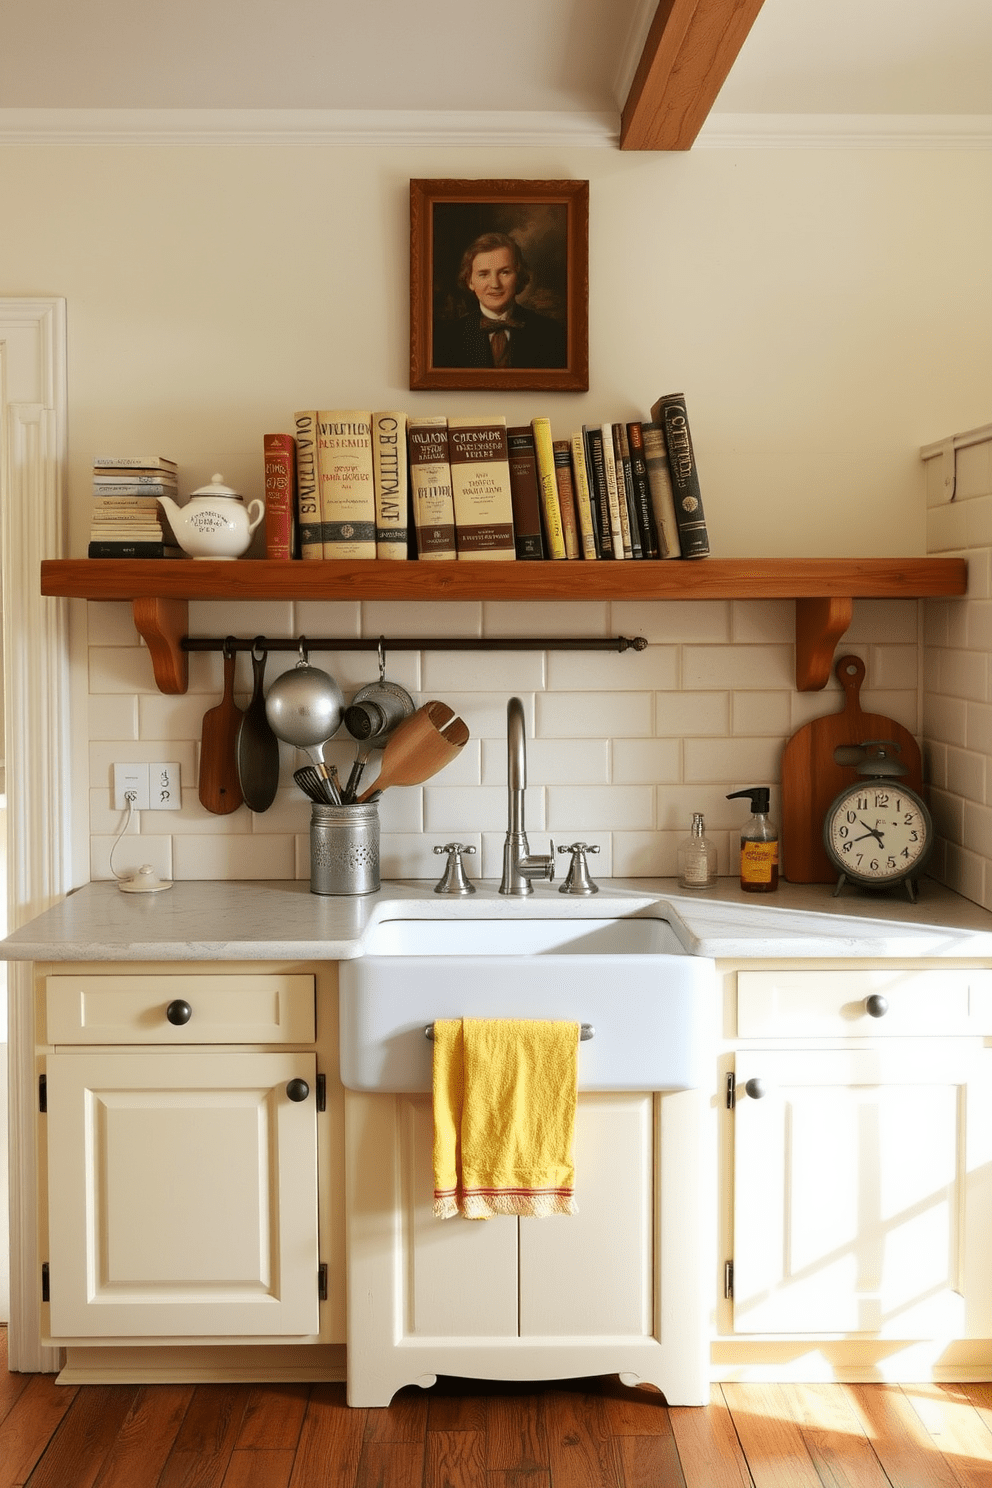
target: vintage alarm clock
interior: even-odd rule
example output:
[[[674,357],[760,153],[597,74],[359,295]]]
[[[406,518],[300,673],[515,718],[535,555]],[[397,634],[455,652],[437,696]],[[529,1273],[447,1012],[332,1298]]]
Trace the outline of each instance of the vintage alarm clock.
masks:
[[[840,875],[833,895],[837,897],[846,881],[867,890],[884,890],[903,883],[912,902],[917,898],[917,884],[935,843],[931,814],[922,798],[899,778],[908,772],[897,758],[899,743],[887,741],[867,741],[859,746],[863,756],[856,766],[860,779],[842,790],[829,805],[824,819],[823,840],[825,851]]]

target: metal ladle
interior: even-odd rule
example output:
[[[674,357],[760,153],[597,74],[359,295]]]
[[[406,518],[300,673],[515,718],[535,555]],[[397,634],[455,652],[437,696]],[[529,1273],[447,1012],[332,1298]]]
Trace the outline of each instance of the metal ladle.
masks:
[[[293,670],[283,674],[271,684],[265,703],[266,715],[270,726],[277,737],[308,754],[323,782],[328,804],[337,804],[329,786],[330,770],[323,758],[321,746],[334,735],[341,723],[344,706],[343,693],[334,678],[322,670],[310,665],[305,648],[305,638],[300,637],[300,658]]]

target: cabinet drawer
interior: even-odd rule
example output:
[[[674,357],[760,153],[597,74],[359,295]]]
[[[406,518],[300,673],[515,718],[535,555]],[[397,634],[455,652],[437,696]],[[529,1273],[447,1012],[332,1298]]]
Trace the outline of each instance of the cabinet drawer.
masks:
[[[57,975],[46,978],[45,1001],[49,1044],[184,1044],[243,1043],[283,1044],[312,1042],[315,1035],[315,985],[313,976],[280,974],[236,975],[193,974],[185,975]],[[188,1004],[189,1016],[184,1022],[184,1004]]]
[[[740,971],[737,980],[738,1036],[743,1037],[863,1037],[975,1035],[992,1031],[992,971],[982,969],[944,968],[910,969],[896,967],[872,969]]]

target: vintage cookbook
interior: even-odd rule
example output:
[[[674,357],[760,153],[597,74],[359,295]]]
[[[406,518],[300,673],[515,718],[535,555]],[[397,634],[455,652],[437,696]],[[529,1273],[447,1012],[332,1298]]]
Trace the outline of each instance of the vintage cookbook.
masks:
[[[387,560],[406,560],[409,556],[408,503],[407,416],[401,411],[385,411],[372,414],[372,442],[376,519],[376,557]]]
[[[317,411],[301,411],[294,415],[296,446],[297,513],[297,539],[301,558],[308,560],[323,559],[323,539],[317,476],[316,453]]]
[[[449,453],[447,418],[443,416],[427,416],[422,418],[410,418],[408,425],[408,452],[412,505],[419,559],[433,561],[452,561],[456,559],[455,528]]]
[[[681,556],[687,559],[707,556],[710,550],[707,529],[701,496],[697,469],[684,395],[676,393],[659,398],[652,406],[652,417],[664,430],[680,540]]]
[[[540,501],[533,430],[528,425],[510,427],[507,431],[507,440],[516,556],[518,560],[542,560],[545,555],[541,526]]]
[[[537,471],[547,557],[554,560],[565,559],[566,553],[555,470],[550,419],[542,416],[531,420],[531,426],[534,434]]]
[[[370,410],[319,410],[317,417],[317,471],[324,558],[331,560],[374,560],[376,556],[375,494]]]
[[[515,559],[512,501],[505,421],[503,416],[491,415],[486,417],[468,416],[448,417],[450,463],[457,557],[464,561],[511,561]]]
[[[296,465],[296,441],[292,435],[283,433],[263,434],[263,453],[265,500],[264,532],[266,558],[286,560],[295,557]]]

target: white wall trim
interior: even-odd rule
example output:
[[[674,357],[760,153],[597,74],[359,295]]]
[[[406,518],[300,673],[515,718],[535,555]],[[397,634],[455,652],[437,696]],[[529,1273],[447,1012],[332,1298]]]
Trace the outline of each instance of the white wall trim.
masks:
[[[202,109],[0,109],[0,145],[109,146],[303,146],[376,147],[618,148],[620,111],[505,111]],[[713,112],[702,128],[694,149],[767,148],[834,149],[992,149],[992,115],[798,114],[741,114]]]
[[[992,115],[800,114],[739,114],[711,112],[698,137],[694,148],[905,149],[992,149]]]
[[[64,299],[0,298],[0,489],[2,493],[2,568],[8,812],[8,924],[12,931],[62,898],[70,884],[70,739],[66,602],[40,596],[40,560],[64,554],[67,431],[66,308]],[[25,1372],[59,1368],[60,1352],[40,1345],[37,1160],[34,1115],[36,1100],[31,964],[12,962],[9,969],[10,1018],[9,1055],[11,1286],[8,1367]]]
[[[619,139],[619,113],[515,111],[266,110],[0,109],[0,145],[148,145],[407,147],[616,147]]]

